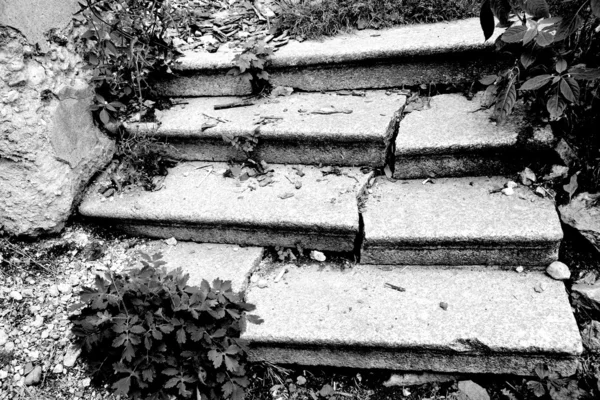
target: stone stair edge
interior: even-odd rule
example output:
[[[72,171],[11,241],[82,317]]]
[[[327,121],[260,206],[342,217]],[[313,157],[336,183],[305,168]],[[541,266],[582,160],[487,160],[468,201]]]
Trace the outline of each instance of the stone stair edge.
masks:
[[[380,30],[364,30],[320,40],[289,44],[274,53],[269,67],[280,68],[342,63],[353,63],[394,58],[431,56],[441,54],[486,50],[493,48],[493,43],[499,32],[485,42],[478,17],[463,20],[402,26]],[[188,51],[174,64],[173,69],[181,72],[207,70],[222,70],[234,67],[233,58],[236,53],[203,53]],[[352,42],[350,47],[347,42]]]

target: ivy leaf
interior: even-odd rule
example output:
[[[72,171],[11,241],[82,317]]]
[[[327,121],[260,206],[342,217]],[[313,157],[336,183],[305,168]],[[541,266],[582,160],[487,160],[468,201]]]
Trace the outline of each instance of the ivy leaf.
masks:
[[[552,33],[545,31],[538,31],[538,33],[536,37],[535,38],[536,44],[537,44],[542,47],[546,47],[550,45],[554,42],[554,36]]]
[[[217,350],[213,349],[208,352],[208,357],[213,363],[215,369],[219,368],[222,364],[223,362],[223,354]]]
[[[575,79],[591,81],[592,80],[600,79],[600,68],[587,68],[583,65],[579,64],[572,67],[568,72],[569,75]]]
[[[568,76],[563,78],[564,80],[569,86],[572,92],[575,99],[574,103],[577,104],[579,99],[580,93],[580,87],[576,80],[571,77]]]
[[[538,378],[542,380],[548,377],[550,373],[549,367],[545,364],[539,364],[535,367],[534,371],[538,377]]]
[[[545,75],[539,75],[532,78],[526,81],[522,86],[521,84],[520,90],[536,90],[541,88],[551,81],[553,78],[553,76],[548,74],[543,74]]]
[[[548,3],[544,0],[527,0],[524,5],[524,8],[526,12],[536,18],[545,18],[549,17],[549,8]]]
[[[128,395],[129,390],[131,382],[131,376],[129,376],[119,380],[112,385],[113,389],[117,390],[116,391],[115,394],[125,395],[124,396]]]
[[[527,383],[527,387],[533,392],[536,397],[540,397],[544,395],[545,393],[545,389],[542,383],[538,381],[530,381],[528,382]]]
[[[501,36],[501,40],[507,43],[517,43],[522,41],[527,31],[526,27],[522,25],[516,25],[518,26],[513,26],[507,29]]]
[[[171,378],[166,382],[164,386],[165,388],[169,388],[173,387],[179,382],[179,378],[175,377]]]
[[[230,398],[233,392],[234,386],[233,382],[229,381],[222,386],[222,391],[224,398]]]
[[[154,369],[152,368],[147,368],[149,369],[144,369],[142,372],[142,377],[145,381],[149,382],[153,382],[155,375]]]
[[[240,366],[237,360],[225,354],[224,359],[227,370],[233,373],[237,371]]]
[[[498,76],[496,75],[487,75],[480,79],[479,82],[483,85],[488,86],[494,83],[498,78]]]
[[[168,368],[164,370],[161,373],[168,376],[174,376],[178,374],[178,370],[174,368]]]
[[[176,338],[178,343],[182,344],[186,343],[186,336],[184,328],[182,326],[177,332]]]
[[[520,59],[521,63],[525,69],[527,69],[536,61],[536,57],[534,53],[529,51],[525,51],[521,54]]]
[[[490,0],[484,0],[481,6],[480,13],[480,22],[484,35],[486,41],[493,35],[495,27],[494,15],[491,8],[490,4]]]
[[[538,33],[537,25],[533,21],[534,26],[528,29],[524,36],[523,40],[523,44],[525,45],[529,43],[536,38],[536,37]]]
[[[550,120],[557,120],[561,118],[566,107],[566,104],[558,94],[554,94],[556,95],[551,96],[547,103],[547,109],[550,115]]]
[[[125,347],[125,349],[122,354],[122,358],[129,362],[134,358],[135,354],[135,350],[131,343],[127,343]]]
[[[110,122],[110,116],[108,112],[106,109],[102,109],[100,112],[99,116],[102,123],[106,125],[107,124]]]
[[[571,86],[567,83],[565,79],[561,79],[559,86],[561,93],[567,101],[571,102],[572,103],[576,103],[577,99],[571,88]]]
[[[499,93],[496,100],[494,111],[494,116],[497,123],[501,124],[505,122],[508,116],[512,111],[516,102],[517,96],[514,77],[511,77]]]

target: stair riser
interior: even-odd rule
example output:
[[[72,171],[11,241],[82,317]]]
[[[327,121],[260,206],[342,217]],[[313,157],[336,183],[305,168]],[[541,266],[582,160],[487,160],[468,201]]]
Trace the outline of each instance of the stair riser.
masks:
[[[385,162],[385,155],[386,151],[385,144],[381,142],[362,142],[350,143],[346,142],[312,143],[297,142],[293,143],[281,142],[272,142],[261,139],[251,157],[268,163],[289,164],[353,166],[361,166],[382,167]],[[168,139],[169,146],[164,152],[175,159],[190,161],[207,161],[226,162],[231,160],[244,161],[248,158],[243,152],[238,151],[229,144],[221,140],[190,141],[185,139]]]
[[[459,53],[443,54],[432,57],[415,57],[378,63],[320,65],[275,69],[269,70],[270,82],[273,86],[287,86],[310,92],[359,89],[379,89],[428,84],[448,84],[469,83],[484,75],[493,73],[506,63],[506,59],[488,50],[481,50]],[[213,96],[244,96],[252,93],[251,85],[232,75],[227,75],[227,70],[214,71],[181,72],[179,76],[163,82],[157,82],[154,86],[160,95],[174,97]]]
[[[572,376],[576,371],[578,363],[577,358],[565,356],[529,355],[521,356],[517,354],[509,355],[487,354],[457,354],[434,352],[413,352],[400,349],[373,349],[341,348],[332,347],[322,348],[300,348],[280,347],[252,342],[249,356],[251,361],[264,361],[276,364],[292,364],[306,366],[324,366],[367,369],[383,369],[409,371],[426,371],[430,372],[488,374],[510,374],[526,376],[531,376],[537,364],[545,364],[563,376]]]
[[[395,155],[394,179],[407,179],[476,176],[510,175],[520,171],[525,167],[540,161],[547,161],[555,155],[541,151],[520,156],[516,156],[511,151],[494,153],[487,152],[458,154],[431,154],[419,156],[407,156]]]
[[[526,246],[512,247],[500,244],[491,248],[455,248],[448,246],[413,248],[394,248],[365,245],[361,255],[361,263],[365,264],[404,265],[480,265],[511,266],[519,265],[532,266],[538,269],[542,269],[552,262],[557,260],[560,243],[551,243],[533,248],[527,248]]]
[[[244,246],[276,246],[294,248],[298,245],[303,248],[341,252],[349,252],[353,250],[357,232],[340,233],[332,232],[284,232],[266,228],[261,229],[260,227],[244,229],[228,226],[183,226],[176,223],[161,225],[138,223],[129,223],[125,224],[120,222],[103,220],[102,223],[107,224],[130,235],[165,239],[173,237],[181,241],[191,241],[203,243],[210,243],[233,244]]]

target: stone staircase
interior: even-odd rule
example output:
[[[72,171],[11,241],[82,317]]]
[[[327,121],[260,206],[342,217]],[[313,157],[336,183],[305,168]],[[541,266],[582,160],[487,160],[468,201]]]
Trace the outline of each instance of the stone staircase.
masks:
[[[563,284],[544,275],[546,265],[556,259],[563,232],[552,201],[535,196],[527,187],[517,187],[512,197],[500,193],[510,174],[549,155],[553,137],[548,129],[530,129],[519,112],[505,125],[495,126],[477,98],[469,100],[459,94],[433,95],[421,109],[405,114],[407,100],[403,85],[461,82],[496,68],[499,61],[482,37],[477,20],[360,32],[321,41],[291,44],[278,51],[273,59],[272,83],[302,90],[288,96],[255,100],[251,106],[216,111],[213,106],[238,100],[250,89],[225,72],[231,67],[231,54],[188,54],[181,60],[180,77],[156,84],[164,95],[177,97],[177,106],[158,115],[159,123],[129,124],[128,130],[169,140],[171,155],[184,160],[170,171],[161,190],[154,192],[130,192],[107,198],[99,192],[109,177],[103,174],[90,188],[78,211],[88,220],[113,226],[135,235],[219,244],[182,244],[187,268],[204,268],[209,276],[216,274],[210,263],[191,259],[216,251],[239,251],[239,246],[277,246],[354,253],[360,263],[337,262],[286,264],[264,262],[258,267],[254,249],[248,269],[223,268],[224,277],[233,279],[266,322],[249,326],[244,336],[251,342],[251,358],[275,363],[458,373],[531,374],[539,362],[565,375],[574,373],[583,346]],[[255,157],[267,162],[266,175],[224,176],[230,159],[242,160],[244,156],[222,140],[222,136],[245,137],[260,134]],[[394,180],[375,175],[392,159]]]

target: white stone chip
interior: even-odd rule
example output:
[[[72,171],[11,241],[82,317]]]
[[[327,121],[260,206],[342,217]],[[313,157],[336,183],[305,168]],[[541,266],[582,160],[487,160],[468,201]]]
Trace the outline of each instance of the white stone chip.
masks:
[[[546,271],[551,277],[557,280],[565,280],[570,279],[571,273],[567,265],[559,261],[555,261],[549,265]]]

